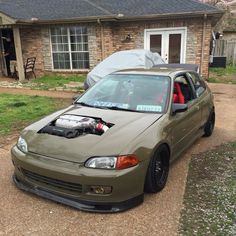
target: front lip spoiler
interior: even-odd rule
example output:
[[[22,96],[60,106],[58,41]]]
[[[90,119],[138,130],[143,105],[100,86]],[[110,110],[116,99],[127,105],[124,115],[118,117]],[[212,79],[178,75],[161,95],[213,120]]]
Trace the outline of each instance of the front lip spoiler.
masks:
[[[83,201],[73,198],[67,198],[61,195],[56,194],[48,191],[40,187],[36,187],[27,182],[20,180],[14,173],[13,178],[13,180],[17,187],[20,189],[37,195],[69,206],[76,208],[80,210],[89,212],[108,213],[112,213],[121,212],[137,206],[143,202],[144,198],[144,194],[142,194],[138,196],[128,200],[122,202],[110,203],[93,202],[89,201]]]

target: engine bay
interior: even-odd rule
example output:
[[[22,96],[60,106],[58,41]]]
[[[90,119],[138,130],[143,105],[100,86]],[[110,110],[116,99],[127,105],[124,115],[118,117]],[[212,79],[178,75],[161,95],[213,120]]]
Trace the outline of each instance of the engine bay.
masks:
[[[41,129],[38,133],[43,133],[57,136],[64,137],[69,139],[78,137],[79,136],[88,134],[101,135],[103,134],[111,128],[114,124],[108,123],[104,121],[100,118],[95,118],[91,117],[81,116],[69,114],[63,114],[53,121]]]

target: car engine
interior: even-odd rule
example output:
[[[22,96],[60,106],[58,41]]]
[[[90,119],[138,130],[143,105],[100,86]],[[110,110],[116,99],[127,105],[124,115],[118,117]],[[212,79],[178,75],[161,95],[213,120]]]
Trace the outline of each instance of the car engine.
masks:
[[[67,138],[75,138],[82,135],[89,134],[101,135],[107,131],[107,130],[113,126],[113,124],[104,122],[101,118],[96,118],[79,116],[75,115],[65,114],[63,115],[62,115],[40,130],[38,133],[45,133],[47,134],[59,136]]]

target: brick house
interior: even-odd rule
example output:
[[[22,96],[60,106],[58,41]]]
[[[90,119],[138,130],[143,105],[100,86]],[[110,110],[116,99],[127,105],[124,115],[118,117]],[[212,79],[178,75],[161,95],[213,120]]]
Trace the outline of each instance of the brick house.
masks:
[[[37,56],[36,68],[38,73],[51,72],[71,72],[75,73],[87,71],[115,51],[138,48],[143,48],[158,52],[167,63],[194,63],[199,65],[203,77],[208,77],[208,63],[211,32],[212,28],[224,13],[217,8],[192,0],[128,0],[124,1],[118,0],[16,0],[0,0],[0,27],[2,35],[7,34],[12,35],[15,45],[16,56],[20,80],[24,79],[23,63],[27,57]],[[4,66],[4,57],[0,57],[0,65]]]

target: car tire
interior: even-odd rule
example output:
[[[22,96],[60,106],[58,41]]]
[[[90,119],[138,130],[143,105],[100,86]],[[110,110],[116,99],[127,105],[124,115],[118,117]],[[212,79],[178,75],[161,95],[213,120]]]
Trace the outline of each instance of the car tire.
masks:
[[[207,122],[204,129],[204,136],[207,137],[211,136],[213,132],[215,124],[215,113],[213,110],[210,114]]]
[[[169,170],[169,151],[167,147],[168,146],[163,145],[159,147],[154,155],[151,159],[149,165],[146,176],[144,188],[144,191],[150,193],[156,193],[162,190],[165,186],[167,181]]]

